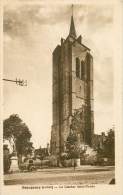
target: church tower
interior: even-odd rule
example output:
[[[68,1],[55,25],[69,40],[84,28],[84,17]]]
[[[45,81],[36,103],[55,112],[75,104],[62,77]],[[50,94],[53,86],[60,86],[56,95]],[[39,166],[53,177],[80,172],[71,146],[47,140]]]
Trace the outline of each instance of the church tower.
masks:
[[[57,154],[61,153],[65,151],[65,144],[71,128],[71,122],[73,118],[75,113],[78,112],[79,114],[77,122],[81,124],[76,131],[77,135],[79,136],[80,144],[85,144],[91,146],[92,144],[92,137],[94,133],[94,123],[93,100],[93,58],[88,47],[84,45],[82,39],[81,35],[77,38],[74,22],[73,14],[72,12],[70,27],[69,36],[65,39],[61,38],[61,44],[56,47],[53,52],[53,103],[52,101],[53,107],[53,121],[51,133],[51,154]]]

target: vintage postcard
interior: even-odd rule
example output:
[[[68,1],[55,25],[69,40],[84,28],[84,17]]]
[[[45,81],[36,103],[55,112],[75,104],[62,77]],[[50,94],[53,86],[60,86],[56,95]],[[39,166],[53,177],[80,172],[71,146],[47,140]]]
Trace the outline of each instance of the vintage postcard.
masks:
[[[122,182],[123,156],[122,147],[123,143],[122,114],[122,59],[123,22],[122,18],[123,14],[123,2],[119,0],[99,1],[83,0],[57,1],[31,0],[5,0],[1,2],[1,49],[0,53],[1,59],[1,145],[1,190],[2,195],[13,194],[71,194],[77,195],[81,194],[119,195],[123,194]]]

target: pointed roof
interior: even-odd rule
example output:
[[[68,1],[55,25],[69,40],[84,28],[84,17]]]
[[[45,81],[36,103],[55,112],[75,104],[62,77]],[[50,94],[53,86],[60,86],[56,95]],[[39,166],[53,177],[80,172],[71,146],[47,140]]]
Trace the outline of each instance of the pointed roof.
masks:
[[[69,36],[71,36],[75,38],[76,38],[76,32],[75,28],[73,14],[71,17],[71,22],[70,27]]]

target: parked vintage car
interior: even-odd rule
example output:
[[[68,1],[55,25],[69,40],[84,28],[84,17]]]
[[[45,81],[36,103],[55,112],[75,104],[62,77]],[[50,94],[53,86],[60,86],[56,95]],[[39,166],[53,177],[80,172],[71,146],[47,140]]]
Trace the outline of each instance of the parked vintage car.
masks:
[[[37,158],[25,158],[23,162],[23,163],[20,164],[19,167],[21,171],[31,171],[43,168],[46,168],[52,165],[49,164],[51,164],[49,160],[46,159],[42,160],[41,160]]]
[[[23,170],[31,171],[35,170],[39,168],[41,168],[41,160],[40,159],[26,158],[25,158],[23,162],[23,164],[22,162],[19,166],[20,170],[25,171]]]

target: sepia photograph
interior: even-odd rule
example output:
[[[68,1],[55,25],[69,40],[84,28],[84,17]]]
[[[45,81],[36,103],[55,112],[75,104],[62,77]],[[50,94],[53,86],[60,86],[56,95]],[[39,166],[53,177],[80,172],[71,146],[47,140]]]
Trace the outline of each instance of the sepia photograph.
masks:
[[[32,1],[20,0],[14,2],[8,1],[3,2],[3,73],[2,75],[3,107],[3,184],[4,188],[8,186],[21,186],[26,189],[33,187],[50,186],[73,188],[77,187],[81,189],[81,194],[84,186],[93,187],[102,185],[114,187],[117,183],[116,174],[116,157],[117,149],[116,133],[118,130],[116,122],[115,95],[115,72],[115,32],[116,28],[115,7],[115,3],[88,3],[84,1],[56,2]]]

